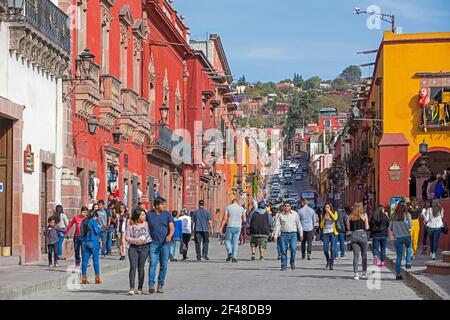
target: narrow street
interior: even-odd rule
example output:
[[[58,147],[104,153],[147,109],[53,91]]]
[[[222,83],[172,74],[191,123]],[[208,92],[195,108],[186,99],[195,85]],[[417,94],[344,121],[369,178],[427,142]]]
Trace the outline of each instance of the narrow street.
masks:
[[[51,300],[118,300],[122,299],[139,300],[153,299],[190,300],[196,299],[213,300],[229,299],[246,300],[271,299],[278,300],[327,299],[359,300],[366,299],[422,299],[419,295],[402,282],[396,281],[393,273],[386,269],[381,272],[381,289],[368,289],[366,280],[353,281],[351,252],[345,260],[337,260],[334,271],[325,270],[325,260],[323,254],[320,250],[320,244],[316,242],[311,261],[301,261],[299,250],[297,254],[297,268],[294,272],[290,269],[280,272],[280,263],[277,259],[275,243],[269,243],[265,261],[250,261],[250,247],[248,243],[239,247],[239,263],[225,263],[225,249],[216,238],[210,242],[210,261],[197,262],[194,257],[194,243],[192,242],[190,250],[190,259],[186,262],[170,262],[164,294],[148,294],[147,273],[145,276],[144,295],[128,296],[128,269],[103,275],[103,283],[98,285],[90,284],[82,287],[81,291],[70,291],[64,288],[30,296],[26,299]],[[93,282],[92,270],[89,270],[90,281]]]
[[[239,263],[227,263],[225,259],[226,255],[225,246],[220,244],[219,240],[215,238],[210,240],[210,261],[196,262],[194,241],[191,241],[189,251],[190,261],[170,263],[165,287],[166,293],[149,295],[147,280],[148,263],[146,264],[145,289],[144,295],[129,297],[127,293],[128,289],[128,268],[103,275],[103,283],[99,285],[92,284],[82,287],[82,291],[70,291],[64,288],[30,296],[28,299],[41,299],[48,300],[57,299],[70,300],[85,299],[89,300],[104,299],[169,299],[173,300],[186,299],[203,299],[207,300],[232,299],[246,300],[271,299],[322,299],[326,297],[330,299],[358,300],[363,299],[423,299],[403,282],[396,281],[393,272],[385,268],[381,273],[381,284],[380,289],[369,289],[366,280],[355,281],[353,277],[352,262],[352,252],[347,253],[346,259],[336,261],[335,270],[325,270],[325,259],[321,249],[323,244],[319,241],[314,242],[314,250],[311,261],[301,261],[300,245],[297,251],[297,269],[280,272],[280,263],[277,259],[276,245],[272,241],[268,246],[264,261],[260,261],[257,253],[257,261],[251,261],[249,239],[245,245],[239,246]],[[283,191],[297,192],[310,187],[306,174],[304,179],[293,184],[281,187]],[[91,269],[90,278],[93,278]]]

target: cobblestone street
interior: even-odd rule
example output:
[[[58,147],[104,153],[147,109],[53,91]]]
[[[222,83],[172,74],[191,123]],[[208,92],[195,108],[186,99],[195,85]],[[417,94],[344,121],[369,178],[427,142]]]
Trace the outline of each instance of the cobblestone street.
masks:
[[[128,296],[128,268],[102,275],[103,283],[99,285],[90,284],[82,287],[82,291],[69,291],[64,288],[30,296],[28,299],[57,299],[70,300],[83,299],[87,300],[138,299],[163,299],[184,300],[203,299],[207,300],[226,299],[240,299],[244,300],[273,299],[277,300],[334,299],[354,300],[367,299],[423,299],[418,294],[402,282],[395,280],[395,276],[387,269],[382,271],[381,278],[381,289],[368,289],[366,280],[353,281],[352,258],[352,253],[348,254],[345,260],[337,260],[334,271],[326,270],[323,253],[319,251],[320,245],[317,241],[310,261],[301,261],[300,252],[297,252],[297,268],[294,272],[288,268],[285,272],[280,272],[280,264],[276,256],[276,247],[273,243],[269,243],[265,261],[250,261],[250,247],[248,243],[240,247],[239,257],[241,258],[238,263],[225,263],[225,249],[216,238],[210,241],[210,261],[196,262],[193,251],[194,243],[190,245],[190,255],[191,259],[186,262],[178,262],[170,263],[165,287],[166,293],[148,295],[147,273],[145,277],[144,295]],[[92,273],[89,269],[90,281],[94,282]],[[146,273],[149,268],[146,264]]]

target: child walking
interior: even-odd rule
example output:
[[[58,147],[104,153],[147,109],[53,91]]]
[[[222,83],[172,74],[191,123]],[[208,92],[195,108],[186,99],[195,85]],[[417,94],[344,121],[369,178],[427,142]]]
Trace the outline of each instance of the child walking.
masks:
[[[179,254],[182,237],[182,233],[183,225],[182,221],[180,218],[180,214],[179,212],[175,210],[176,211],[172,211],[172,216],[174,219],[174,223],[175,231],[173,237],[173,242],[171,246],[170,257],[170,262],[173,262],[177,261],[178,255]]]
[[[46,238],[46,242],[48,253],[49,267],[58,267],[58,255],[57,248],[59,240],[59,233],[65,231],[60,228],[56,226],[56,217],[52,216],[48,218],[48,224],[45,230],[44,229],[44,234]]]

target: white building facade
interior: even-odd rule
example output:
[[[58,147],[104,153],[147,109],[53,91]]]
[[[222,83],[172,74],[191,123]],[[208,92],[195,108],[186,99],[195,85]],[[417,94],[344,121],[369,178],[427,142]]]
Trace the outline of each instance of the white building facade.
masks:
[[[11,255],[23,262],[39,260],[46,250],[41,230],[46,226],[49,210],[62,203],[61,182],[64,149],[66,141],[63,133],[66,117],[63,99],[63,77],[70,69],[70,34],[68,18],[57,6],[57,0],[36,1],[26,0],[20,18],[3,15],[0,24],[0,140],[2,145],[0,152],[0,247],[11,247]],[[8,13],[2,2],[0,12]]]

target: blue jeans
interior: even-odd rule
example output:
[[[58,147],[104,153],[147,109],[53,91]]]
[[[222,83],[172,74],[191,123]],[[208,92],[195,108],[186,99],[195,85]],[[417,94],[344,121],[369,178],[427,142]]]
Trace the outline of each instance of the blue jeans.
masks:
[[[335,258],[336,258],[339,252],[339,248],[340,250],[340,256],[343,257],[345,256],[345,239],[346,234],[344,233],[339,233],[337,237],[336,236],[335,249]]]
[[[406,249],[410,246],[411,240],[411,236],[407,236],[405,237],[401,237],[396,239],[395,242],[395,247],[397,256],[396,261],[396,276],[400,275],[401,269],[401,265],[403,257],[404,249]],[[409,265],[411,264],[411,255],[409,251],[409,249],[406,256],[406,264]]]
[[[282,232],[281,235],[281,244],[282,249],[281,260],[281,268],[286,268],[287,266],[287,252],[289,248],[290,250],[290,263],[291,267],[295,267],[295,262],[297,243],[297,233],[295,232],[286,233]]]
[[[430,249],[431,253],[435,253],[436,255],[439,245],[439,241],[441,233],[441,228],[430,228],[428,229],[428,233],[430,240]]]
[[[277,240],[277,252],[279,257],[281,257],[282,253],[282,244],[281,237],[278,237]]]
[[[107,230],[106,239],[106,250],[109,255],[112,251],[112,234],[113,234],[115,230],[114,228],[110,228]]]
[[[330,255],[329,253],[331,249],[331,263],[333,263],[337,255],[336,251],[335,250],[337,246],[336,243],[336,238],[337,238],[334,233],[325,233],[327,234],[323,234],[323,249],[327,262],[330,262]]]
[[[177,259],[180,249],[181,240],[177,239],[178,240],[173,240],[173,241],[170,248],[170,259]]]
[[[382,236],[380,237],[373,237],[373,254],[374,258],[380,256],[380,261],[383,262],[385,261],[386,253],[387,236]],[[380,248],[381,246],[381,253],[382,254],[378,255]]]
[[[62,255],[62,247],[64,239],[64,233],[62,233],[58,232],[58,237],[59,235],[57,250],[58,257],[61,257]]]
[[[76,264],[77,266],[80,265],[81,261],[80,250],[81,252],[82,242],[80,237],[74,237],[73,240],[74,252]]]
[[[82,275],[85,276],[87,275],[87,266],[90,258],[92,255],[95,274],[95,275],[99,275],[100,274],[99,263],[99,243],[96,241],[83,241],[82,244]]]
[[[150,257],[149,280],[149,287],[154,289],[155,283],[156,269],[159,261],[160,267],[158,278],[158,285],[163,286],[166,278],[169,257],[170,253],[170,248],[172,243],[150,243]]]
[[[102,255],[106,255],[106,244],[108,231],[104,230],[106,231],[101,231],[100,237],[101,237],[102,246],[101,251]]]
[[[228,255],[232,255],[233,258],[237,258],[238,250],[238,243],[241,231],[241,227],[227,227],[225,242],[225,245],[227,252]]]

